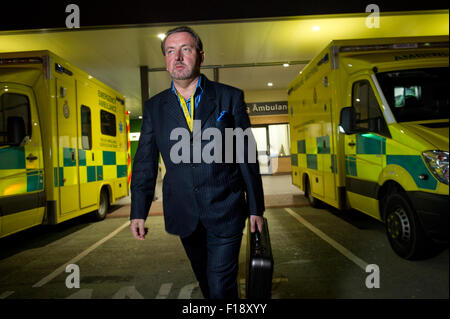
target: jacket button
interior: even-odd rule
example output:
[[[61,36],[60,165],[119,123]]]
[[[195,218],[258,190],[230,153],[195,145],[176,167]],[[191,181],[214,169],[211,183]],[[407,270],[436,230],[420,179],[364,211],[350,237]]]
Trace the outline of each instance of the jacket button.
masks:
[[[199,190],[197,187],[194,187],[193,191],[197,193]]]

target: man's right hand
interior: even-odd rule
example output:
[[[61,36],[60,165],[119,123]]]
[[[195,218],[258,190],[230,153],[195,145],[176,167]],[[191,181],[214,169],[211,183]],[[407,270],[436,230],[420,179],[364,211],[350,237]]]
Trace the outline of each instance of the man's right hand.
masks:
[[[148,230],[144,227],[145,221],[144,219],[132,219],[130,223],[130,225],[131,231],[134,237],[139,240],[144,240]]]

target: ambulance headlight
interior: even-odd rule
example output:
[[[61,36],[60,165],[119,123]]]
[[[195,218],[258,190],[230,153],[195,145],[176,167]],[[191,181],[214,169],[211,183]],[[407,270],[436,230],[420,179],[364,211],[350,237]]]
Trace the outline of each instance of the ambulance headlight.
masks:
[[[429,168],[436,178],[440,181],[448,185],[449,183],[449,152],[433,150],[434,151],[429,151],[423,152],[423,155]]]

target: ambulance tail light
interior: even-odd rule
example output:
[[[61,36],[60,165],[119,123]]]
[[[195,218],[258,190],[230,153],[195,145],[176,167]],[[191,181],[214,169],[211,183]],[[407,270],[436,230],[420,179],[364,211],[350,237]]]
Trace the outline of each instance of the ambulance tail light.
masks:
[[[427,151],[422,153],[428,166],[430,170],[438,180],[448,185],[449,183],[449,151],[443,151],[433,150],[431,151]]]

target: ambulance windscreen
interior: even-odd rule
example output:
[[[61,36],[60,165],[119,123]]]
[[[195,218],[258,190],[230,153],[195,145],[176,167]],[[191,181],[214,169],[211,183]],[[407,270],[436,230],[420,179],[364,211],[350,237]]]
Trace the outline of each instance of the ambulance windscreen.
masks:
[[[385,97],[395,117],[397,122],[406,122],[445,119],[449,119],[449,107],[450,101],[448,86],[449,88],[448,67],[442,67],[438,68],[427,68],[391,71],[377,73],[376,76]]]

